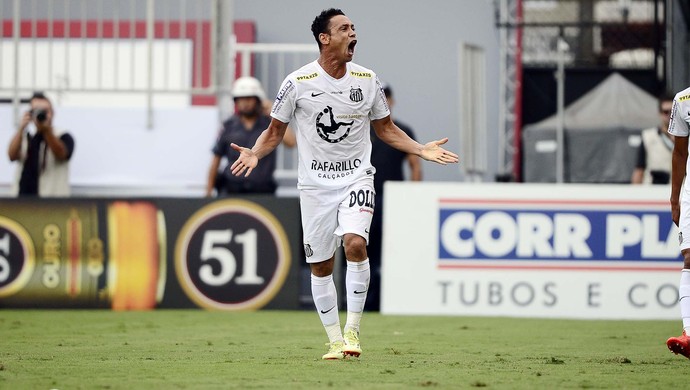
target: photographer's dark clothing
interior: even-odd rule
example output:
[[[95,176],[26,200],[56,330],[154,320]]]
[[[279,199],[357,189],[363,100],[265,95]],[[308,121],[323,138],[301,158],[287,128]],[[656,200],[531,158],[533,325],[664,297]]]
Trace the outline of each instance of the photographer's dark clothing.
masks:
[[[671,171],[672,153],[674,145],[673,140],[664,134],[664,130],[656,128],[642,130],[641,135],[642,140],[638,150],[637,159],[635,167],[644,170],[643,179],[643,184],[669,184]]]
[[[390,146],[377,137],[372,126],[371,131],[372,150],[371,161],[376,170],[374,177],[375,199],[375,209],[370,228],[369,241],[367,251],[369,258],[371,271],[370,282],[365,307],[366,311],[380,311],[381,251],[382,247],[383,185],[385,181],[404,181],[404,164],[407,158],[408,154]],[[395,124],[411,138],[415,139],[414,133],[410,127],[394,119]]]
[[[394,148],[390,146],[376,136],[373,126],[371,129],[371,141],[372,145],[371,162],[376,170],[374,177],[374,186],[377,196],[383,195],[383,183],[386,181],[404,181],[404,163],[407,158],[407,153]],[[411,128],[405,124],[394,119],[393,123],[414,140],[415,136]]]
[[[234,143],[238,145],[254,145],[261,134],[270,124],[271,117],[260,115],[250,130],[245,129],[238,116],[234,115],[223,123],[223,128],[212,150],[213,154],[220,157],[225,156],[228,162],[226,166],[216,179],[216,184],[219,194],[236,193],[274,193],[277,187],[273,174],[276,167],[276,155],[275,151],[261,159],[249,177],[239,177],[232,175],[230,167],[239,156],[239,152],[231,148],[230,144]]]
[[[19,182],[19,196],[31,195],[35,196],[39,194],[39,178],[42,173],[46,171],[47,157],[49,150],[48,145],[44,142],[44,138],[42,134],[38,134],[32,135],[27,132],[27,151]],[[74,139],[70,134],[64,133],[59,138],[64,144],[67,150],[67,161],[71,158],[74,148]]]

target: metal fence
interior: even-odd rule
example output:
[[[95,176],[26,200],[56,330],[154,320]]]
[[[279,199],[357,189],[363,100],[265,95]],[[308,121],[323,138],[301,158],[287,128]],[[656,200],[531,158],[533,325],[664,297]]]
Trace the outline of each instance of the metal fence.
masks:
[[[287,75],[301,66],[315,59],[318,55],[318,47],[314,44],[245,44],[237,43],[232,46],[232,52],[238,54],[240,67],[237,72],[243,76],[252,75],[261,81],[269,96],[274,96],[283,80]],[[286,187],[294,187],[297,176],[297,154],[295,149],[288,149],[281,145],[277,150],[277,161],[275,175],[276,179]]]
[[[15,124],[19,121],[19,106],[35,91],[48,92],[58,105],[87,106],[101,106],[134,105],[148,108],[148,126],[153,128],[153,106],[216,105],[221,120],[232,112],[232,101],[229,92],[236,75],[253,75],[261,81],[269,97],[274,95],[286,75],[319,55],[315,44],[285,44],[239,43],[228,27],[233,23],[232,1],[226,0],[0,0],[0,102],[12,104]],[[287,186],[293,186],[297,176],[297,152],[282,147],[278,149],[277,180]]]
[[[111,105],[121,101],[130,104],[134,101],[152,108],[154,95],[165,101],[207,100],[216,94],[218,84],[214,67],[219,40],[217,34],[217,18],[212,17],[222,3],[217,0],[179,1],[42,0],[3,0],[0,9],[0,20],[2,24],[2,43],[0,47],[0,90],[4,101],[11,100],[16,107],[21,99],[36,90],[52,93],[59,103],[68,99],[96,104]]]
[[[500,73],[501,97],[499,101],[499,166],[500,180],[521,180],[521,161],[520,132],[522,120],[522,78],[523,68],[552,68],[561,67],[585,69],[642,69],[653,70],[659,77],[661,85],[665,83],[667,68],[667,54],[665,48],[665,23],[669,2],[664,0],[495,0],[496,14],[496,25],[500,30]]]
[[[528,66],[551,65],[556,63],[558,55],[557,42],[561,38],[568,44],[567,63],[572,66],[631,68],[653,69],[656,64],[655,59],[661,49],[661,43],[664,32],[664,2],[656,0],[523,0],[523,61]]]

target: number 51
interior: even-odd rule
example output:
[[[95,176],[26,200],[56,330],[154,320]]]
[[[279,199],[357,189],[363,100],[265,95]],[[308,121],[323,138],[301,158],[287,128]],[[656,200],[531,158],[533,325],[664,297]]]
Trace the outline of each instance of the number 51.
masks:
[[[199,273],[200,279],[205,283],[212,286],[218,286],[226,284],[232,280],[235,275],[237,266],[237,261],[235,255],[228,248],[217,245],[227,245],[232,241],[233,233],[231,229],[225,230],[209,230],[204,233],[203,241],[200,256],[201,262],[207,262],[213,260],[219,261],[220,269],[219,273],[214,275],[212,266],[207,263],[200,266]],[[235,279],[235,282],[240,285],[260,284],[264,282],[264,278],[257,275],[257,232],[253,229],[249,229],[245,233],[235,235],[234,241],[242,245],[243,251],[242,274]]]

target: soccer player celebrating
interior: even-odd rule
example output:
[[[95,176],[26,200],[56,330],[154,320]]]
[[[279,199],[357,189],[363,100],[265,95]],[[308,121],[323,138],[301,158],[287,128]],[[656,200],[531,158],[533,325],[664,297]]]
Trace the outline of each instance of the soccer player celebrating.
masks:
[[[269,154],[281,141],[289,123],[296,133],[299,159],[298,178],[305,255],[311,270],[311,289],[315,305],[329,339],[329,349],[322,359],[341,359],[347,356],[359,356],[362,351],[359,339],[359,329],[370,277],[370,270],[366,247],[374,208],[373,167],[370,162],[371,146],[369,127],[371,122],[377,136],[394,148],[443,165],[458,162],[458,155],[441,148],[448,138],[421,145],[408,136],[393,123],[380,82],[374,72],[352,62],[357,40],[354,25],[340,9],[327,9],[314,19],[311,29],[320,49],[319,58],[287,76],[281,86],[273,105],[270,124],[251,149],[231,144],[241,154],[231,167],[233,175],[248,177],[261,158]],[[332,276],[336,246],[343,242],[347,264],[346,276],[347,316],[344,332],[340,328],[337,293]]]
[[[690,191],[690,183],[686,180],[684,194],[681,200],[681,193],[688,168],[688,137],[690,133],[690,87],[678,93],[674,98],[670,116],[668,132],[675,136],[672,157],[671,192],[670,201],[673,221],[679,228],[679,236],[680,248],[684,261],[679,287],[679,301],[683,325],[683,334],[678,337],[672,337],[667,340],[667,347],[674,353],[690,358],[690,303],[690,200],[687,195]]]

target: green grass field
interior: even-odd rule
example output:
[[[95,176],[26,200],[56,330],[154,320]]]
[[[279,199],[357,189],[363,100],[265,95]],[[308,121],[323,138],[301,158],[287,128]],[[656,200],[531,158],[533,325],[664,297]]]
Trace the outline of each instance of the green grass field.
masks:
[[[157,389],[254,388],[485,388],[684,388],[690,361],[669,352],[664,344],[667,337],[680,333],[680,321],[587,321],[500,318],[383,316],[377,313],[365,313],[362,323],[362,358],[342,361],[323,361],[319,358],[325,351],[326,336],[316,313],[309,311],[265,311],[241,313],[228,313],[194,310],[135,312],[48,310],[4,310],[0,311],[0,389]]]

